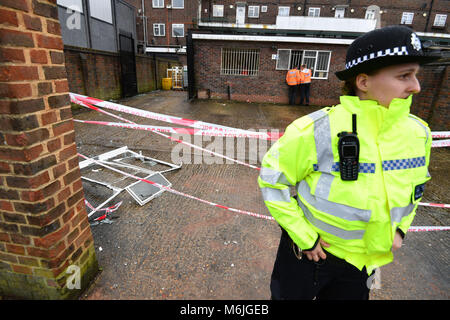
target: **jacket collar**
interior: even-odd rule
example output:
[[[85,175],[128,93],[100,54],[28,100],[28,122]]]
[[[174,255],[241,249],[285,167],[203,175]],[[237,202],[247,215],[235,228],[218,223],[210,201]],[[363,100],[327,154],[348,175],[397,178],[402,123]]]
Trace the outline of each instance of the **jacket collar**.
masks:
[[[408,117],[412,100],[412,94],[408,98],[404,99],[396,98],[392,100],[388,108],[380,105],[375,100],[360,100],[358,96],[341,96],[340,99],[341,104],[345,109],[351,113],[356,113],[358,117],[370,117],[374,119],[379,119],[382,121],[380,130],[384,131],[391,127],[394,123],[403,118]]]

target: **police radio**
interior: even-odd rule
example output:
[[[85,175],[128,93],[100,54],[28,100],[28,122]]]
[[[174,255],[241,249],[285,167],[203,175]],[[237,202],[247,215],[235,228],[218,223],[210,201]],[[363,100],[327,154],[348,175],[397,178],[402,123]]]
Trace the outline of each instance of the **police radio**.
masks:
[[[357,180],[358,176],[359,168],[359,155],[360,147],[359,140],[357,136],[356,125],[356,114],[352,114],[352,126],[353,132],[340,132],[338,135],[339,139],[338,143],[339,159],[339,167],[341,179],[347,181],[352,181]]]

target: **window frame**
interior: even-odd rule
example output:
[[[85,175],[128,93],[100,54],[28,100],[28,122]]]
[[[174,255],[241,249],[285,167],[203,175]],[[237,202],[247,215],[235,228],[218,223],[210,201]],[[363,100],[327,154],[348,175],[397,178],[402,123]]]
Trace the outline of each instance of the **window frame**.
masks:
[[[259,18],[260,14],[259,15],[260,11],[260,6],[248,6],[248,10],[247,17],[250,18]],[[256,16],[254,15],[251,16],[250,13],[255,14],[255,12],[253,11],[252,13],[252,9],[255,10],[257,7],[257,14]]]
[[[445,27],[447,21],[446,21],[448,16],[446,15],[448,14],[436,14],[435,17],[433,24],[433,27]],[[438,24],[436,23],[443,19],[441,18],[444,18],[442,24]]]
[[[315,54],[314,61],[314,65],[312,69],[312,79],[323,80],[327,80],[329,76],[330,72],[330,67],[332,51],[330,50],[308,50],[286,49],[277,49],[277,61],[275,70],[281,71],[285,71],[290,70],[292,61],[292,55],[301,52],[301,64],[305,64],[305,58],[314,58],[311,56],[306,56],[305,52],[310,52],[308,53],[314,52]],[[317,66],[319,57],[319,53],[323,52],[328,54],[327,69],[325,70],[317,70]],[[280,51],[288,51],[289,53],[287,68],[279,66],[280,56]],[[316,76],[316,72],[322,72],[326,73],[326,77],[320,77]],[[285,63],[282,64],[285,65]]]
[[[335,10],[335,18],[346,18],[345,17],[346,8],[344,7],[336,7]],[[342,17],[340,16],[338,17],[337,14],[338,16],[338,12],[342,12]]]
[[[90,17],[109,24],[113,24],[113,11],[112,4],[111,0],[104,0],[104,2],[99,8],[92,4],[95,3],[98,5],[98,0],[90,0],[88,1],[89,11],[89,15]],[[109,4],[109,8],[106,8],[103,4]],[[107,15],[103,15],[106,13],[107,11]],[[100,7],[101,8],[101,9],[99,12]],[[109,11],[106,10],[109,9]]]
[[[414,20],[414,12],[403,12],[402,15],[400,24],[408,25],[412,25]],[[409,20],[410,17],[410,22]]]
[[[152,8],[164,8],[165,2],[164,4],[164,0],[152,0]],[[162,3],[162,7],[160,4],[159,6],[158,3]],[[157,4],[158,5],[155,5],[155,1]]]
[[[288,6],[278,6],[278,11],[277,15],[280,16],[290,16],[290,7]],[[287,15],[280,15],[280,9],[287,9]]]
[[[166,31],[165,33],[166,28],[165,27],[165,23],[153,23],[153,36],[158,37],[165,37],[166,35]],[[163,28],[164,33],[163,31],[164,34],[158,34],[158,36],[155,32],[155,27],[158,26],[159,26],[159,29],[158,29],[160,32],[160,26],[162,25],[164,29]]]
[[[312,7],[308,8],[308,16],[311,17],[320,17],[320,9],[322,8],[318,7]],[[311,10],[313,10],[313,15],[311,15]],[[318,14],[317,16],[315,13],[316,11]]]
[[[214,4],[213,7],[213,17],[224,17],[224,5],[220,5]],[[216,13],[217,13],[216,9],[218,8],[221,7],[221,15],[217,15]]]
[[[172,0],[171,3],[171,8],[174,9],[184,9],[185,7],[185,5],[184,0]],[[174,5],[174,1],[182,1],[182,7],[175,7]]]
[[[181,38],[185,37],[185,31],[184,24],[178,24],[172,23],[172,37],[175,38]],[[181,28],[181,25],[183,30],[183,35],[181,36],[175,36],[174,33],[174,29],[177,28]]]

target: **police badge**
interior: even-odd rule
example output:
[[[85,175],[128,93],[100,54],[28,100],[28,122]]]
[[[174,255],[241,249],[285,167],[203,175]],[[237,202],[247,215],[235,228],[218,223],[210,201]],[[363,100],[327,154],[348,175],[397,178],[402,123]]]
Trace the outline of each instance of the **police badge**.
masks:
[[[421,49],[421,44],[420,40],[415,33],[411,33],[411,44],[412,46],[416,51],[420,51]]]

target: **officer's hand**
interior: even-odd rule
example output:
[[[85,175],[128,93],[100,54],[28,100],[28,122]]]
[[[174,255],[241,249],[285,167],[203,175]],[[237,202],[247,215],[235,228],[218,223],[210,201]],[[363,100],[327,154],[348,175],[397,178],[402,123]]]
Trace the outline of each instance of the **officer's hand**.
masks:
[[[392,251],[397,250],[397,249],[401,248],[403,239],[402,238],[399,232],[397,231],[395,234],[392,247]]]
[[[321,259],[326,259],[326,255],[324,251],[323,252],[322,247],[329,247],[330,245],[321,239],[319,239],[319,241],[315,248],[312,250],[307,251],[303,251],[309,260],[313,260],[316,262],[317,262]]]

